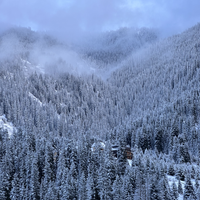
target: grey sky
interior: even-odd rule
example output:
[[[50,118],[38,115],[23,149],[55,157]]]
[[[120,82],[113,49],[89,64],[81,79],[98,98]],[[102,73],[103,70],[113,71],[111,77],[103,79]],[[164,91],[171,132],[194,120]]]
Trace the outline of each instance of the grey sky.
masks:
[[[200,4],[199,0],[140,0],[55,0],[0,0],[0,29],[12,25],[30,27],[35,30],[45,31],[50,32],[56,36],[66,38],[81,36],[84,33],[92,33],[107,30],[111,30],[126,26],[141,27],[147,27],[158,28],[165,35],[169,35],[180,32],[200,22],[200,16],[199,12]]]

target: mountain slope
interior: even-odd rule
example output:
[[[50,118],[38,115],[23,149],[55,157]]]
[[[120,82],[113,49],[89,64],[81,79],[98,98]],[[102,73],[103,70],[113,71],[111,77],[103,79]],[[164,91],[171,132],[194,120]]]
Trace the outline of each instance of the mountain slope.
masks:
[[[95,60],[99,65],[99,67],[106,67],[106,65],[111,64],[115,64],[115,65],[125,59],[132,53],[137,51],[141,48],[148,44],[154,43],[158,38],[154,30],[149,29],[145,28],[138,29],[128,28],[121,28],[121,29],[114,31],[106,32],[92,37],[92,36],[87,40],[77,47],[81,53],[88,57],[92,60]]]
[[[111,54],[119,56],[116,69],[113,67],[116,60],[110,55],[103,60],[103,67],[99,65],[98,59],[105,56],[96,57],[92,55],[93,62],[63,44],[56,42],[45,43],[42,35],[36,33],[19,31],[7,33],[1,37],[0,46],[1,53],[0,64],[0,115],[7,119],[6,124],[12,124],[16,129],[15,133],[9,136],[7,132],[0,127],[0,199],[22,198],[29,199],[153,199],[176,199],[180,197],[197,199],[199,194],[200,148],[200,107],[199,103],[200,87],[200,24],[181,34],[156,42],[151,37],[149,45],[149,32],[144,38],[144,42],[138,44],[138,35],[130,39],[126,29],[109,34],[101,40],[99,46],[88,47],[89,52],[102,51],[106,53],[111,50]],[[98,68],[105,68],[114,70],[106,81],[98,76]],[[128,165],[125,153],[126,145],[130,145],[133,155],[132,166]],[[91,151],[91,147],[97,141],[104,141],[105,146],[104,150],[96,148]],[[117,148],[117,157],[112,155],[112,144]],[[80,64],[85,72],[94,67],[91,73],[82,73]],[[168,180],[169,176],[174,182],[181,183],[177,186]],[[128,41],[135,41],[127,47],[121,44],[129,44]],[[98,65],[93,65],[97,59]],[[181,186],[184,180],[184,190]],[[4,54],[4,47],[7,48]]]

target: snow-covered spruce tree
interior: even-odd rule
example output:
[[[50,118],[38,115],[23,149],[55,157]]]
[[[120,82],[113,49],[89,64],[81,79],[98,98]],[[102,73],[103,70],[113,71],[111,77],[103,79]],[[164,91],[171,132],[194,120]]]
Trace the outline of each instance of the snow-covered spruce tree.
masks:
[[[119,175],[123,175],[125,171],[127,163],[126,157],[125,150],[126,143],[124,138],[120,138],[120,141],[118,146],[117,159],[116,166],[117,174]]]
[[[163,130],[159,130],[160,127],[158,127],[156,128],[155,137],[155,146],[158,151],[158,152],[162,152],[164,149],[164,142],[163,144],[164,140],[163,142],[164,133]]]
[[[159,187],[161,199],[166,200],[171,200],[172,198],[170,191],[169,184],[166,176],[164,176],[159,183]]]
[[[13,189],[13,193],[15,193],[17,190],[18,192],[20,191],[16,188],[20,186],[15,184],[19,184],[19,174],[15,173],[14,162],[13,153],[11,147],[12,144],[11,141],[8,140],[6,144],[7,144],[6,146],[5,153],[1,161],[0,167],[1,167],[2,175],[1,184],[1,188],[2,186],[1,190],[3,194],[4,192],[6,199],[9,199],[11,194],[11,190]],[[14,174],[15,176],[15,182],[14,179]],[[16,186],[14,189],[13,186]]]
[[[56,189],[54,183],[55,182],[50,181],[49,184],[47,192],[45,195],[45,199],[52,199],[50,198],[54,199],[57,199],[58,198]]]
[[[155,182],[151,182],[150,189],[150,200],[162,200],[162,197],[160,196],[160,192],[157,185],[156,186]]]
[[[67,180],[67,186],[69,197],[69,199],[72,199],[77,198],[78,194],[77,191],[78,193],[78,187],[76,179],[77,181],[77,169],[75,168],[75,164],[72,162],[68,175]]]
[[[183,196],[184,200],[186,200],[190,198],[190,196],[194,199],[196,199],[195,191],[194,190],[191,180],[189,173],[186,178],[185,189],[184,187],[184,192]]]
[[[183,190],[182,185],[179,177],[178,182],[178,193],[182,195],[183,194]]]
[[[123,192],[122,191],[123,195],[122,193],[123,196],[120,198],[128,199],[129,197],[133,199],[134,199],[135,194],[136,195],[135,191],[136,187],[135,182],[135,176],[134,171],[136,171],[132,168],[127,168],[124,175],[123,182],[123,187],[121,188]]]
[[[197,172],[195,175],[195,186],[194,184],[195,188],[195,190],[196,192],[199,187],[199,180]]]
[[[105,155],[105,159],[103,163],[101,163],[101,165],[99,169],[98,182],[99,195],[101,198],[102,199],[111,199],[112,197],[112,183],[111,181],[112,173],[111,169],[112,170],[111,160],[106,156]],[[106,151],[105,153],[107,153]]]
[[[123,194],[121,194],[121,189],[123,184],[121,178],[121,176],[120,178],[117,174],[116,179],[113,184],[112,189],[113,196],[113,200],[116,200],[121,199],[121,198]]]
[[[38,158],[36,152],[33,156],[33,159],[31,169],[30,185],[30,198],[33,199],[39,199],[39,185],[40,187],[39,178],[38,162]]]
[[[87,177],[86,188],[86,198],[89,200],[94,200],[95,199],[94,195],[95,191],[93,179],[91,174],[89,173]]]
[[[57,187],[58,190],[59,188],[59,195],[60,199],[65,200],[63,199],[68,199],[69,197],[69,191],[68,186],[69,188],[69,182],[68,184],[69,180],[68,178],[69,172],[68,168],[64,167],[66,168],[63,168],[62,175],[60,182],[61,182],[60,185],[61,183],[60,187]],[[41,199],[41,194],[40,197]]]
[[[84,171],[81,176],[79,181],[78,182],[78,187],[77,185],[78,189],[78,193],[77,191],[78,197],[77,199],[79,200],[83,199],[87,199],[86,189],[87,185],[86,187],[86,181]]]
[[[12,181],[12,187],[10,195],[10,199],[14,200],[15,199],[19,199],[20,198],[19,194],[20,196],[20,186],[19,181],[20,183],[19,175],[20,174],[16,172],[14,175],[14,179]]]
[[[135,196],[138,196],[138,198],[145,198],[147,191],[146,192],[146,188],[147,190],[146,185],[145,168],[143,162],[144,161],[140,159],[140,158],[139,156],[137,166],[135,166]]]
[[[86,180],[89,181],[89,190],[88,188],[89,192],[91,187],[92,189],[91,188],[92,192],[91,190],[92,195],[91,198],[93,199],[97,199],[101,198],[99,197],[98,180],[98,173],[100,165],[100,160],[99,155],[95,154],[97,153],[93,153],[92,152],[91,157],[88,167],[88,177],[89,177],[91,178]]]
[[[182,181],[186,180],[185,179],[185,169],[184,169],[181,167],[180,166],[177,170],[175,175],[178,180],[180,179]]]
[[[176,184],[174,180],[172,184],[171,195],[173,200],[177,200],[179,196],[178,189]]]
[[[5,186],[5,182],[4,173],[3,171],[0,175],[0,181],[1,179],[0,184],[0,199],[6,199],[6,193],[5,188],[6,190]]]
[[[175,171],[173,166],[174,165],[170,163],[170,165],[168,167],[168,173],[169,175],[174,176],[175,175]]]

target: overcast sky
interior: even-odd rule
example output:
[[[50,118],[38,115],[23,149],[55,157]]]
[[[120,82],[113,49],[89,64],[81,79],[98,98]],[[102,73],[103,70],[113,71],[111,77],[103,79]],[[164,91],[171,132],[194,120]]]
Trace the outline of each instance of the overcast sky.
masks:
[[[200,22],[200,14],[199,10],[200,6],[200,0],[0,0],[0,29],[13,25],[30,27],[34,30],[45,31],[50,32],[56,36],[63,38],[73,36],[73,37],[80,36],[84,33],[91,33],[109,30],[114,30],[124,26],[141,27],[147,27],[156,28],[162,31],[165,36],[179,33],[192,26]]]

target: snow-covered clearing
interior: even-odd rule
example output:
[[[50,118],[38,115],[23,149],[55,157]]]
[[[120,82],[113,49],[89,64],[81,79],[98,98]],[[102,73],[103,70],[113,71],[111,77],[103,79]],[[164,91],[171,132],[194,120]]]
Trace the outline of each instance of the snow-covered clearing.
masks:
[[[10,121],[9,123],[4,115],[2,116],[0,116],[0,128],[4,129],[2,130],[7,130],[8,132],[9,138],[13,133],[15,130],[16,132],[16,129]]]
[[[172,188],[172,186],[173,180],[176,184],[178,188],[178,180],[174,177],[176,176],[173,176],[167,175],[168,180],[170,188]],[[183,193],[184,191],[185,185],[185,181],[180,181],[183,189]],[[178,200],[183,200],[183,195],[178,194],[180,195],[179,196]],[[191,179],[191,181],[194,187],[195,183],[195,180],[193,179]]]
[[[132,160],[131,159],[127,159],[129,165],[132,166]]]
[[[36,100],[37,104],[38,102],[41,107],[43,105],[42,102],[31,93],[29,91],[29,97],[31,97],[35,102]]]

